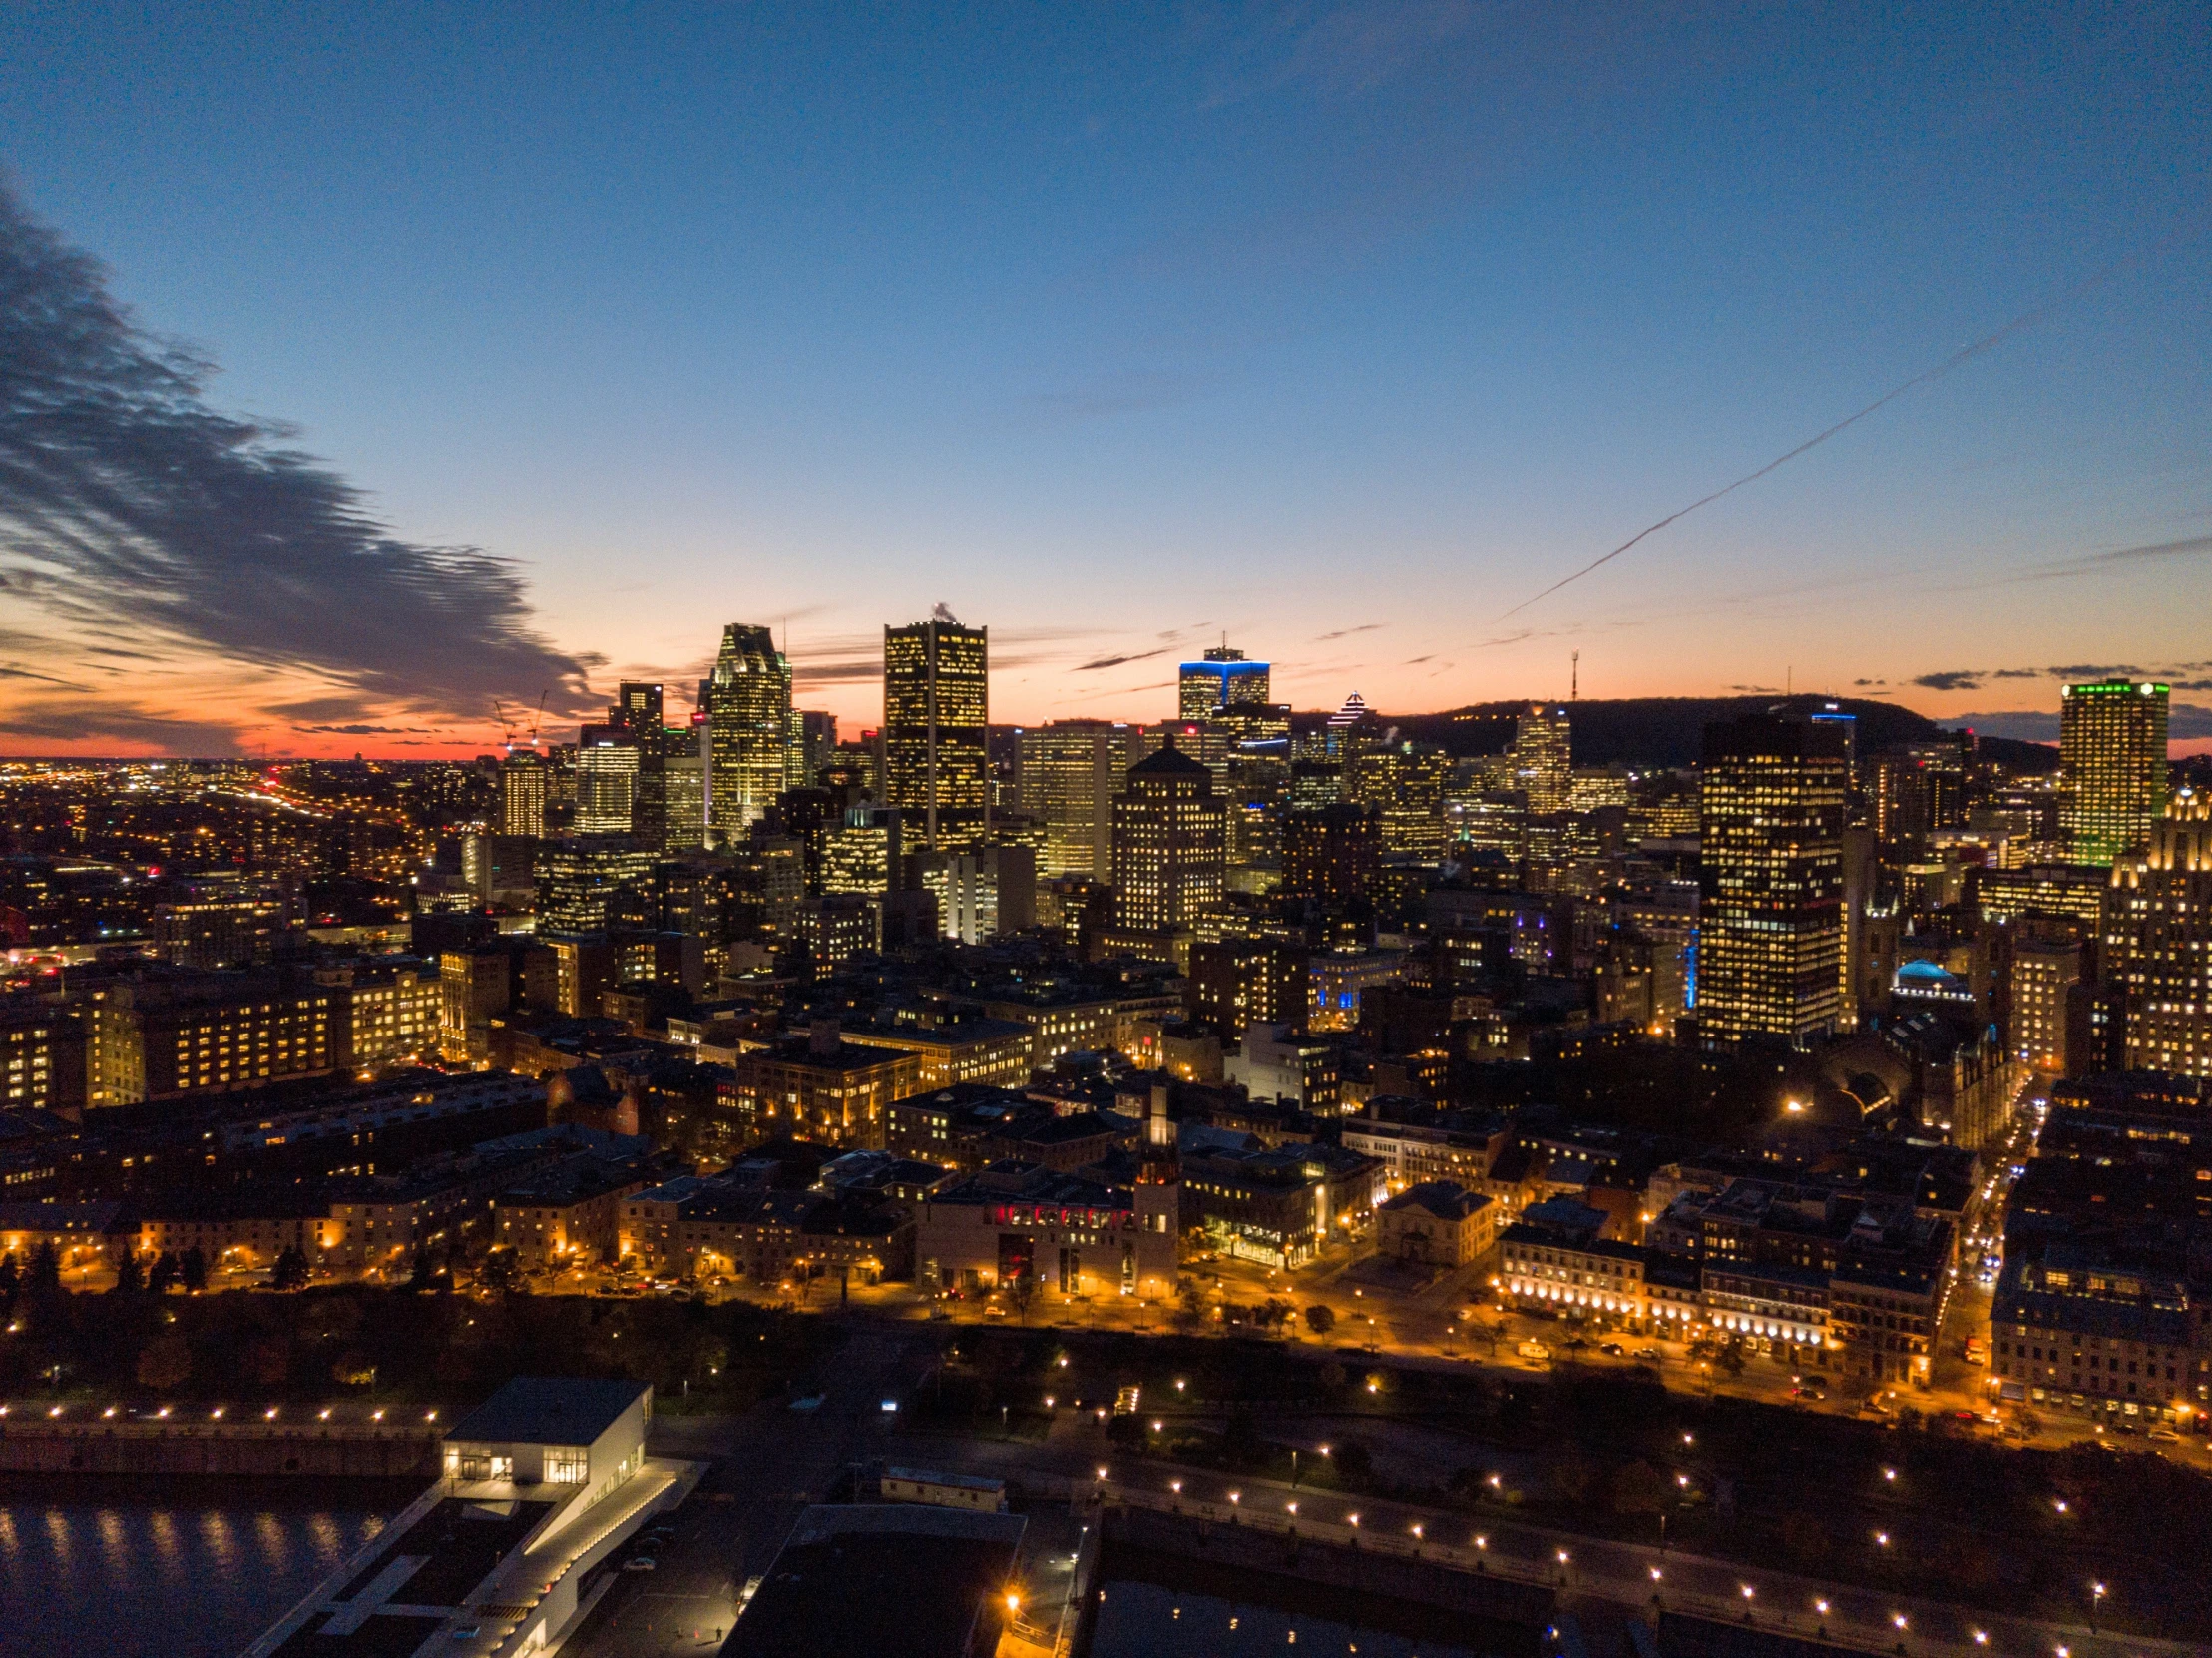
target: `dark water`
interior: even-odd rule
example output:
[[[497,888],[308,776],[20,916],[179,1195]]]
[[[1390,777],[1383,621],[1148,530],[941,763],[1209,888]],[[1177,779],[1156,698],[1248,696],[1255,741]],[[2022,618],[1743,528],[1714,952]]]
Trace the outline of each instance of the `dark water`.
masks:
[[[1286,1658],[1480,1658],[1479,1649],[1453,1645],[1441,1640],[1391,1632],[1244,1599],[1230,1599],[1137,1581],[1111,1580],[1104,1583],[1105,1597],[1097,1606],[1087,1658],[1242,1658],[1246,1654]]]
[[[415,1493],[344,1480],[318,1484],[80,1480],[0,1483],[0,1655],[9,1658],[232,1658],[365,1542]]]

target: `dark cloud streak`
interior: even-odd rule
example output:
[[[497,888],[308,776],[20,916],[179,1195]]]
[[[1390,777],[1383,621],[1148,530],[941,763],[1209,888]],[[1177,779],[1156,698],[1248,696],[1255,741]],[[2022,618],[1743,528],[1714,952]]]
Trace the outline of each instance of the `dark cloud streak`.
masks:
[[[528,701],[549,690],[549,712],[589,707],[586,680],[594,659],[562,653],[538,631],[518,567],[474,548],[413,545],[388,533],[351,484],[314,458],[284,446],[285,430],[213,410],[203,397],[214,366],[175,344],[151,337],[109,293],[104,268],[33,218],[0,183],[0,550],[7,584],[67,626],[173,640],[236,663],[323,676],[382,704],[482,719],[494,695]]]

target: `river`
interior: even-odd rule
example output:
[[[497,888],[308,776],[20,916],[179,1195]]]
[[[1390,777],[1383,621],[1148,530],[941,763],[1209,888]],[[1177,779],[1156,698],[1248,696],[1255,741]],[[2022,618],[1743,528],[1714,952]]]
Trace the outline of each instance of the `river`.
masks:
[[[0,1656],[19,1658],[235,1658],[257,1635],[380,1529],[416,1491],[360,1481],[72,1480],[16,1478],[0,1482]]]

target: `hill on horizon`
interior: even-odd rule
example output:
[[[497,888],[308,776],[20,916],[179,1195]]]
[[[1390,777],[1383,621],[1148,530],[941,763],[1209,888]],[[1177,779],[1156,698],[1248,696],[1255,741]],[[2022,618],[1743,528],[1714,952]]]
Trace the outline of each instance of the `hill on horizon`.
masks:
[[[1580,766],[1624,765],[1659,768],[1686,767],[1698,760],[1704,725],[1756,712],[1783,711],[1800,716],[1832,706],[1857,718],[1859,755],[1871,756],[1905,743],[1932,739],[1947,728],[1918,712],[1885,702],[1807,694],[1794,696],[1750,695],[1703,698],[1672,697],[1578,700],[1568,704],[1574,763]],[[1530,703],[1523,699],[1479,704],[1440,712],[1408,715],[1375,710],[1376,717],[1414,740],[1433,743],[1462,758],[1503,753],[1513,738],[1516,716]],[[1980,751],[2025,772],[2056,769],[2056,746],[1987,736],[1980,740]],[[1329,717],[1324,713],[1295,715],[1297,727],[1308,729]]]

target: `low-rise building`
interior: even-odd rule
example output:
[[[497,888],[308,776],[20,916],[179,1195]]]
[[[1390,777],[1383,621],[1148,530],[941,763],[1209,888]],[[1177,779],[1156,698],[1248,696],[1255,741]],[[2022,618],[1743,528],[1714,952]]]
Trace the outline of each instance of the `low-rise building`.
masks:
[[[835,1021],[818,1021],[806,1036],[736,1055],[720,1103],[740,1144],[783,1133],[836,1146],[879,1148],[885,1144],[887,1111],[894,1102],[922,1092],[922,1059],[917,1053],[845,1041]]]
[[[1177,1185],[1139,1180],[1133,1187],[1117,1187],[1024,1163],[999,1163],[929,1195],[922,1203],[916,1242],[919,1284],[945,1289],[988,1290],[1028,1285],[1057,1295],[1123,1294],[1157,1300],[1172,1291],[1177,1280]]]
[[[1490,1252],[1496,1206],[1488,1199],[1447,1180],[1417,1183],[1380,1204],[1376,1212],[1378,1253],[1390,1259],[1454,1269],[1472,1264]]]

